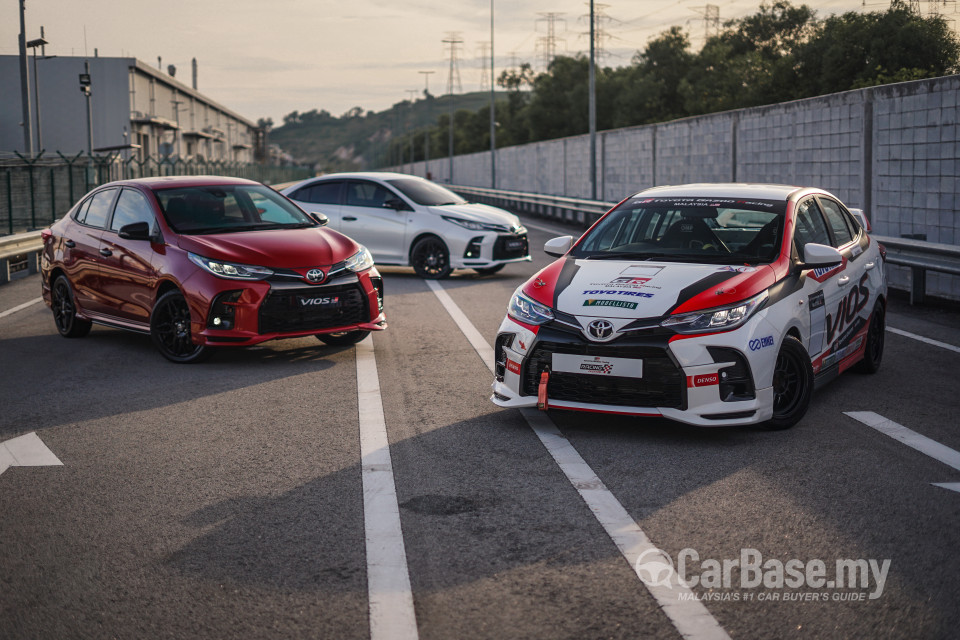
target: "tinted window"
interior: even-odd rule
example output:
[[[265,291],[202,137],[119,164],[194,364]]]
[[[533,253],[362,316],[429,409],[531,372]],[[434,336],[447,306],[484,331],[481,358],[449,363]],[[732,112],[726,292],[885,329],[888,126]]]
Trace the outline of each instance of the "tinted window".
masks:
[[[800,203],[797,209],[797,224],[795,234],[796,246],[802,259],[804,256],[803,247],[808,243],[814,243],[831,246],[830,237],[819,207],[814,199],[810,198]]]
[[[95,194],[92,198],[84,213],[83,218],[80,222],[87,225],[97,227],[103,227],[109,215],[111,206],[115,195],[116,189],[105,189]]]
[[[159,189],[154,192],[168,223],[176,232],[189,234],[222,233],[283,228],[312,227],[317,224],[286,198],[270,188],[259,185],[213,185],[167,189]]]
[[[135,189],[123,189],[118,199],[110,229],[116,231],[126,225],[138,222],[148,222],[152,227],[154,220],[152,208],[144,195]]]
[[[834,246],[839,247],[851,241],[854,234],[845,214],[838,203],[826,198],[820,198],[820,202],[834,235],[835,242]]]
[[[82,203],[77,209],[74,218],[77,222],[83,222],[93,198],[89,198]]]
[[[396,196],[383,186],[370,182],[349,182],[347,185],[347,191],[346,204],[349,206],[356,206],[382,208],[385,201]]]
[[[319,204],[339,204],[340,200],[340,190],[342,182],[337,181],[333,182],[324,182],[305,187],[299,190],[293,195],[293,199],[304,202]]]
[[[411,178],[388,180],[390,185],[394,187],[417,204],[428,206],[436,206],[458,204],[462,204],[466,202],[463,198],[445,188],[428,181]]]

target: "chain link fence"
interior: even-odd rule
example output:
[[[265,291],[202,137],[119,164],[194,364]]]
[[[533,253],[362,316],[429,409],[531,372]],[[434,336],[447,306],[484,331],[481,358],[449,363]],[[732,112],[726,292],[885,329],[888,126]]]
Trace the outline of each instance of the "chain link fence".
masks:
[[[0,156],[0,236],[45,227],[66,213],[75,202],[94,187],[111,181],[144,177],[184,175],[215,175],[245,178],[268,184],[276,184],[304,179],[312,175],[311,168],[295,166],[281,167],[223,161],[207,162],[166,158],[141,161],[135,158],[125,159],[118,154],[96,155],[78,154],[69,158],[58,152],[51,155],[42,153],[30,159],[14,152],[14,154]]]

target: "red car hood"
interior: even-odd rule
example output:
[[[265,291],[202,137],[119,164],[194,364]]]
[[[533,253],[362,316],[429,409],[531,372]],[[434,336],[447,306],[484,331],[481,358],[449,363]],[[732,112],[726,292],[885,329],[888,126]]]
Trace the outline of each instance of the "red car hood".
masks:
[[[178,244],[182,249],[208,258],[258,266],[293,269],[331,265],[344,260],[359,251],[359,244],[335,231],[322,228],[252,231],[205,235],[180,235]]]

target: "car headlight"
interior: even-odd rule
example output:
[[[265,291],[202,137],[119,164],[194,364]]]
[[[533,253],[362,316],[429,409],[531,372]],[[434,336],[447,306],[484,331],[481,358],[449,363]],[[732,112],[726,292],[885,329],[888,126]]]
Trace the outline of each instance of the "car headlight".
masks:
[[[444,220],[471,230],[478,231],[509,232],[511,227],[499,224],[478,222],[459,218],[451,216],[441,216]]]
[[[671,317],[662,322],[661,326],[671,328],[679,333],[703,333],[732,330],[742,325],[760,308],[767,298],[767,292],[764,291],[754,297],[734,305],[713,309],[683,314]]]
[[[259,266],[247,265],[222,261],[203,257],[193,253],[188,253],[189,259],[200,267],[216,276],[227,279],[246,280],[260,280],[270,276],[274,273],[271,269]]]
[[[541,325],[554,319],[554,314],[550,308],[531,299],[525,295],[519,290],[517,290],[510,301],[508,308],[508,315],[515,319],[528,324],[537,325]]]
[[[345,261],[346,268],[354,272],[358,272],[366,270],[374,266],[374,261],[371,254],[366,248],[361,246],[360,250]]]

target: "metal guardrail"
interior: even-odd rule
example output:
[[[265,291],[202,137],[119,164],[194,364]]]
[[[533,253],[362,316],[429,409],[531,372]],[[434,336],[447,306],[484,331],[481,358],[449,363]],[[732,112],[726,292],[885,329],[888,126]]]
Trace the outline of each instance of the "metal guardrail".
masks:
[[[10,280],[12,265],[26,261],[28,273],[37,273],[39,269],[39,254],[43,246],[40,230],[9,236],[0,237],[0,285]]]
[[[563,223],[580,225],[584,228],[588,227],[617,203],[611,203],[537,194],[472,187],[451,186],[452,190],[465,196],[485,203],[552,219]],[[882,236],[870,234],[886,248],[886,263],[911,268],[910,303],[917,304],[923,302],[926,294],[926,271],[932,271],[960,276],[960,246],[943,244],[911,239]]]

